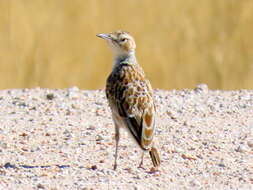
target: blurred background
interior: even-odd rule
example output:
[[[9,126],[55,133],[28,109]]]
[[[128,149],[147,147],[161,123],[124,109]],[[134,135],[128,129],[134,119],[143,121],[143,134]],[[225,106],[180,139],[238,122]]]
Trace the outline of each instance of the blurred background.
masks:
[[[73,86],[77,86],[82,89],[93,89],[104,88],[106,78],[111,70],[112,62],[112,54],[104,41],[96,37],[96,33],[110,32],[120,29],[128,31],[135,37],[137,45],[137,59],[144,69],[154,88],[170,89],[193,88],[200,83],[205,83],[212,89],[232,89],[253,88],[253,0],[206,0],[202,1],[192,0],[160,0],[156,1],[150,0],[129,0],[125,1],[109,0],[0,0],[0,89],[13,88],[30,88],[34,87],[59,88],[65,88]]]

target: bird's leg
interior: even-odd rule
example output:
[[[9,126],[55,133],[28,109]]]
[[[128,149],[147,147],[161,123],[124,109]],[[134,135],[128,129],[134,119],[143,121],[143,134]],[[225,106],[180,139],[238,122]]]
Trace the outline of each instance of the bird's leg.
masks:
[[[144,151],[142,151],[141,161],[138,167],[141,168],[143,168],[143,163],[144,155]]]
[[[120,137],[119,128],[116,124],[115,127],[115,135],[116,145],[115,154],[114,169],[115,171],[117,168],[117,164],[118,150],[118,146]]]

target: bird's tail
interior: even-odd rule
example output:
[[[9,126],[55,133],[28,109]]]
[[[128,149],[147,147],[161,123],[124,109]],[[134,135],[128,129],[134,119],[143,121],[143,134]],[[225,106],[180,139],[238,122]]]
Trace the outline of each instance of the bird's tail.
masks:
[[[159,154],[156,148],[154,147],[152,147],[149,151],[150,156],[153,164],[155,166],[153,167],[158,167],[159,166],[161,162]]]

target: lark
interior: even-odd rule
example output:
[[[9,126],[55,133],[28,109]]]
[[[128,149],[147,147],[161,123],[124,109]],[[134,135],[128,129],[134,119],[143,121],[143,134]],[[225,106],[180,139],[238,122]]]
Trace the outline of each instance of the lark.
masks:
[[[116,32],[105,34],[98,34],[97,36],[107,41],[113,52],[114,58],[112,71],[106,82],[106,96],[110,106],[115,127],[115,134],[116,144],[114,166],[115,171],[117,167],[118,149],[120,137],[120,128],[124,128],[128,131],[135,141],[143,151],[139,167],[142,167],[143,163],[144,152],[148,151],[154,167],[152,168],[157,170],[160,164],[160,159],[159,154],[154,145],[155,123],[155,107],[153,99],[153,91],[150,82],[145,77],[144,71],[138,63],[135,54],[136,45],[133,37],[128,32],[122,31],[116,31]]]

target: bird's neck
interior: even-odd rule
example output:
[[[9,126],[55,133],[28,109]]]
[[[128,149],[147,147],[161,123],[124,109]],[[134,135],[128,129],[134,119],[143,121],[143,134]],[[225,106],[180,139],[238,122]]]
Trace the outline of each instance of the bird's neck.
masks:
[[[114,58],[114,63],[113,68],[114,68],[123,63],[126,64],[124,63],[131,64],[137,64],[137,61],[134,50],[133,52],[131,52],[127,54],[116,55]]]

